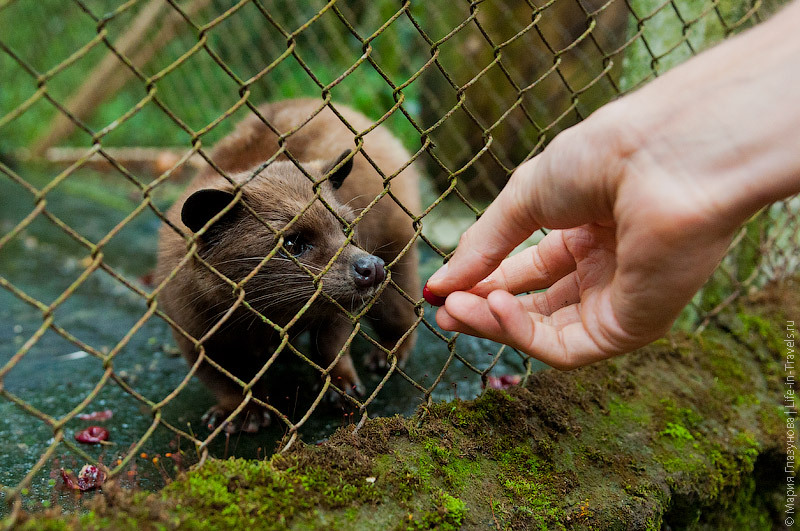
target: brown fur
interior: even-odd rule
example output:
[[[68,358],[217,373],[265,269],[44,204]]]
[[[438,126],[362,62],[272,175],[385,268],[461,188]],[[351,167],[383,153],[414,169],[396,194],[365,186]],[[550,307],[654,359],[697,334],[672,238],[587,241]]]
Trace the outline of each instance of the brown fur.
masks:
[[[297,259],[316,275],[341,248],[341,253],[322,279],[323,291],[349,310],[355,310],[372,298],[375,288],[365,292],[354,289],[351,275],[354,260],[371,252],[385,261],[393,279],[410,298],[418,300],[420,290],[415,246],[400,254],[414,237],[411,218],[387,193],[355,225],[355,245],[347,244],[341,223],[325,204],[350,223],[384,190],[383,180],[360,151],[354,155],[352,170],[337,191],[327,182],[318,186],[321,200],[317,200],[310,180],[283,154],[253,178],[254,170],[279,151],[278,137],[257,116],[251,115],[215,147],[210,157],[241,189],[243,202],[275,230],[282,230],[296,215],[303,213],[283,236],[300,233],[314,242],[313,248]],[[219,322],[237,300],[233,288],[194,256],[184,262],[192,231],[182,222],[181,211],[188,198],[199,190],[235,191],[235,186],[211,167],[197,176],[166,216],[174,228],[166,225],[160,231],[158,282],[175,273],[159,295],[159,305],[185,333],[174,332],[180,349],[190,363],[197,361],[199,348],[192,339],[200,340],[207,355],[245,383],[250,382],[273,353],[281,336],[241,304],[223,323]],[[286,139],[286,148],[315,180],[320,180],[342,152],[355,148],[354,135],[330,109],[317,100],[293,100],[263,105],[258,111],[282,135],[300,127]],[[197,255],[236,284],[245,278],[276,245],[276,235],[239,203],[199,235]],[[279,326],[288,324],[316,290],[311,277],[287,257],[277,254],[243,285],[245,300]],[[312,355],[323,368],[329,368],[334,384],[347,391],[361,387],[347,349],[336,364],[331,367],[353,328],[344,313],[320,296],[288,330],[293,336],[307,328],[312,334]],[[414,305],[389,285],[368,312],[382,346],[393,351],[403,363],[414,344],[411,336],[398,346],[398,342],[415,321]],[[365,135],[363,150],[388,178],[411,158],[400,143],[382,126]],[[197,375],[214,391],[219,401],[211,422],[235,409],[243,399],[243,388],[209,364],[202,363]],[[391,179],[387,189],[404,207],[416,213],[419,208],[418,175],[412,165]],[[359,133],[372,126],[372,121],[345,106],[334,106]],[[254,395],[264,400],[268,393],[261,382],[254,383]],[[242,429],[256,430],[261,421],[250,421]]]

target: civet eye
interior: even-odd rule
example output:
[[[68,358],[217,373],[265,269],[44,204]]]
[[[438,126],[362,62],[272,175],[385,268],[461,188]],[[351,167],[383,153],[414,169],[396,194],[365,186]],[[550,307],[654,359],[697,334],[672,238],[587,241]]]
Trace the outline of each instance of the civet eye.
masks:
[[[299,257],[310,250],[314,246],[299,234],[295,234],[284,237],[283,247],[284,251],[282,255],[287,253],[295,257]]]

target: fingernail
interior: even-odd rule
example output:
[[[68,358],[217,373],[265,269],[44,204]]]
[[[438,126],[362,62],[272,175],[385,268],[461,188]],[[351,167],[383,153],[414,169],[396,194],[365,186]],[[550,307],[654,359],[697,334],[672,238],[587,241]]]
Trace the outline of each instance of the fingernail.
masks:
[[[442,267],[437,270],[428,280],[426,285],[431,283],[431,282],[435,283],[441,280],[446,276],[448,267],[446,262]]]
[[[435,283],[442,280],[446,275],[449,264],[445,264],[435,272],[428,280],[423,289],[423,298],[429,303],[434,306],[442,306],[445,302],[445,297],[437,295],[430,290],[429,285],[431,282]]]
[[[427,282],[423,288],[423,296],[426,301],[433,306],[437,306],[438,307],[444,305],[446,298],[437,295],[431,292],[427,284]]]

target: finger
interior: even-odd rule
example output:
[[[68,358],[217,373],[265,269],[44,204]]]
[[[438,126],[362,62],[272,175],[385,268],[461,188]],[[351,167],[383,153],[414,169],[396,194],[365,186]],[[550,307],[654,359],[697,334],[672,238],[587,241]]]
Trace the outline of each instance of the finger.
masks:
[[[514,294],[546,288],[551,286],[565,276],[576,269],[576,261],[568,249],[563,236],[563,231],[557,230],[549,233],[536,245],[504,260],[496,270],[470,290],[470,292],[484,297],[493,291],[499,289]]]
[[[443,329],[465,333],[506,344],[551,366],[563,370],[571,369],[612,356],[616,352],[609,352],[599,347],[587,332],[576,304],[559,310],[549,317],[526,311],[519,299],[501,291],[495,291],[486,299],[464,292],[458,292],[448,297],[446,305],[437,311],[437,322]]]
[[[540,155],[521,165],[514,173],[506,186],[477,222],[464,233],[450,262],[429,279],[428,287],[435,294],[445,296],[455,291],[470,289],[496,269],[505,257],[535,230],[545,226],[557,229],[574,227],[589,223],[608,223],[613,221],[613,199],[621,169],[623,146],[611,144],[601,124],[596,127],[594,118],[590,117],[580,124],[559,134]]]
[[[427,285],[432,292],[443,296],[455,291],[469,289],[492,272],[511,251],[539,228],[536,222],[528,216],[529,211],[520,195],[521,184],[519,179],[512,178],[476,223],[463,233],[453,256],[447,264],[429,279]],[[520,167],[517,171],[532,175],[537,162],[536,157]]]
[[[485,337],[481,334],[493,334],[492,338],[503,331],[498,327],[492,328],[494,317],[485,298],[476,296],[469,292],[458,291],[450,295],[445,303],[436,313],[436,322],[442,329],[450,331]],[[580,296],[577,289],[573,290],[568,289],[570,282],[575,282],[574,276],[570,275],[561,280],[562,284],[552,287],[557,291],[552,295],[556,301],[566,302],[567,297],[575,299],[575,303],[564,304],[563,308],[552,302],[543,302],[539,299],[547,296],[547,293],[535,293],[517,298],[534,321],[538,321],[556,327],[562,327],[581,320],[579,300]],[[481,329],[482,333],[477,333],[477,329]],[[469,324],[473,323],[475,327]]]
[[[544,292],[535,293],[518,297],[526,311],[532,312],[546,316],[551,316],[555,312],[564,308],[575,306],[580,302],[580,288],[577,272],[573,272],[559,280]]]
[[[477,337],[484,337],[481,333],[451,316],[443,305],[436,312],[436,321],[439,327],[446,331],[457,332]]]
[[[445,330],[465,333],[490,339],[497,337],[503,332],[498,326],[494,326],[495,320],[484,298],[465,292],[456,292],[448,296],[444,306],[438,309],[436,316],[437,324]]]
[[[588,333],[580,319],[574,320],[573,305],[568,312],[572,314],[567,325],[555,326],[534,318],[535,314],[528,313],[518,299],[500,290],[489,295],[487,303],[495,321],[493,328],[499,328],[502,332],[501,339],[489,338],[506,344],[555,368],[565,370],[576,368],[613,355],[601,349]]]

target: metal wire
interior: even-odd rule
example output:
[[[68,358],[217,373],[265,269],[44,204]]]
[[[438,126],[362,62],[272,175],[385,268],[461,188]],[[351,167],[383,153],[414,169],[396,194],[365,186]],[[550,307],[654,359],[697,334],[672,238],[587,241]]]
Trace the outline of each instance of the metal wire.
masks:
[[[156,297],[177,274],[176,269],[157,286],[147,286],[126,272],[112,243],[145,215],[166,222],[162,196],[198,157],[217,168],[208,150],[263,101],[314,95],[352,131],[354,149],[362,151],[386,184],[365,212],[385,195],[400,203],[388,185],[403,168],[387,173],[363,147],[363,136],[381,124],[395,132],[412,154],[409,160],[426,176],[427,197],[420,214],[401,204],[413,225],[415,244],[430,256],[447,257],[455,242],[433,234],[457,210],[461,219],[479,216],[519,163],[538,153],[555,134],[580,120],[605,103],[632,90],[713,43],[762,20],[777,7],[775,2],[588,0],[438,2],[339,0],[308,2],[253,0],[234,2],[194,0],[31,2],[0,1],[0,64],[4,80],[0,95],[0,180],[23,191],[32,206],[20,219],[0,225],[0,255],[23,243],[34,223],[48,223],[66,245],[77,246],[86,257],[76,278],[50,302],[18,284],[6,258],[0,264],[0,288],[38,313],[38,325],[7,359],[0,359],[0,397],[47,427],[46,449],[27,471],[2,488],[12,511],[5,523],[12,525],[33,478],[47,472],[56,453],[64,451],[105,468],[112,477],[127,472],[155,431],[164,428],[195,447],[202,462],[213,441],[225,436],[221,424],[204,437],[165,417],[164,410],[183,393],[203,362],[214,366],[242,389],[243,401],[228,419],[255,403],[266,409],[284,429],[282,452],[290,448],[331,389],[359,413],[359,427],[381,399],[391,378],[405,381],[421,403],[429,403],[447,379],[448,370],[457,365],[483,384],[501,358],[513,357],[527,376],[535,367],[512,349],[494,346],[486,363],[463,354],[455,338],[434,327],[422,302],[390,279],[382,290],[396,290],[415,307],[417,319],[404,336],[425,329],[444,357],[428,384],[398,363],[397,348],[385,348],[359,323],[369,307],[352,314],[321,289],[333,260],[317,271],[305,270],[317,288],[306,305],[285,325],[273,323],[245,300],[246,283],[280,252],[289,226],[276,232],[277,243],[243,281],[235,282],[203,260],[195,237],[188,239],[185,260],[201,261],[236,297],[202,338],[193,337],[161,310]],[[796,197],[763,210],[740,232],[723,264],[685,312],[680,326],[701,328],[748,290],[797,272],[800,222]],[[367,397],[354,398],[332,380],[331,371],[290,341],[295,323],[314,301],[326,297],[355,326],[344,347],[361,341],[385,353],[388,367]],[[47,334],[54,334],[101,363],[103,372],[90,391],[67,413],[56,415],[7,388],[5,381]],[[151,324],[174,328],[195,346],[199,357],[172,391],[157,401],[115,366],[121,353]],[[72,441],[67,426],[81,413],[95,408],[100,392],[114,385],[136,402],[152,422],[110,467]],[[60,317],[59,308],[100,273],[123,292],[144,303],[145,311],[109,348],[82,340],[80,323]],[[245,382],[205,354],[205,341],[241,309],[268,322],[281,341],[256,378]],[[70,217],[51,206],[67,184],[85,175],[96,163],[107,168],[105,179],[123,184],[135,199],[119,221],[92,238]],[[253,394],[255,381],[273,369],[278,357],[300,359],[321,383],[305,413],[289,411]],[[165,167],[146,161],[144,169],[114,156],[120,146],[172,148]],[[374,121],[371,128],[359,131],[336,108],[340,102],[360,109]],[[67,167],[41,164],[54,147],[70,148],[75,155]],[[279,153],[303,168],[284,144],[292,132],[281,135]],[[89,194],[80,207],[94,208]],[[22,254],[41,252],[34,245]]]

